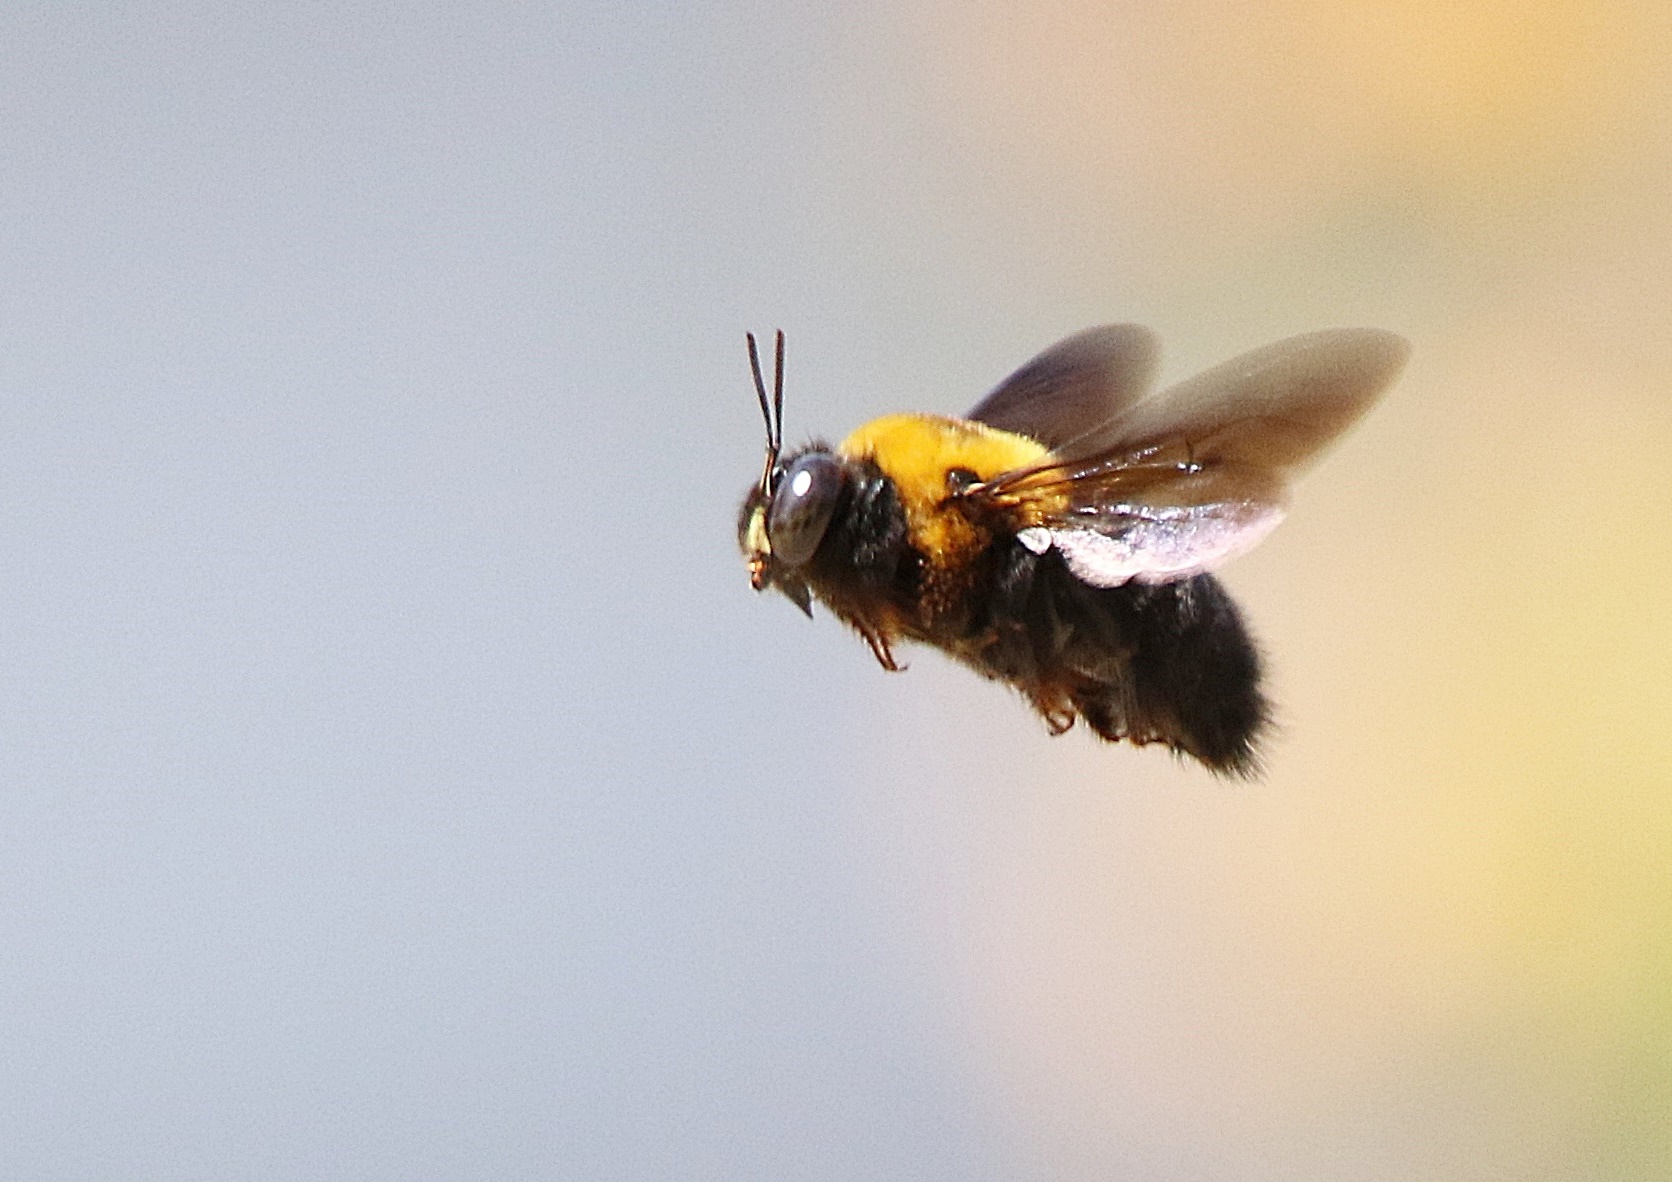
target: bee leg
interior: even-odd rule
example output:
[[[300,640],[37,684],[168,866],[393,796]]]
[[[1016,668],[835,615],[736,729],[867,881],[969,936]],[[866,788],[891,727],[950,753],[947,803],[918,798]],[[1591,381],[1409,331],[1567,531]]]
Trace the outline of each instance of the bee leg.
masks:
[[[863,636],[875,657],[883,669],[890,672],[904,672],[908,666],[898,664],[893,657],[887,636],[867,628],[861,630]]]
[[[1032,705],[1045,721],[1050,735],[1054,737],[1063,734],[1073,727],[1079,715],[1073,704],[1064,695],[1041,692],[1035,692],[1028,695]]]

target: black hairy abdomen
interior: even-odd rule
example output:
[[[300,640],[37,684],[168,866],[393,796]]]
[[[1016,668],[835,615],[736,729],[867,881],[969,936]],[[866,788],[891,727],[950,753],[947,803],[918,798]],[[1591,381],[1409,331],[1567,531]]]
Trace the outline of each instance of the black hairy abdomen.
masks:
[[[1164,584],[1129,583],[1115,588],[1095,588],[1074,577],[1054,548],[1038,556],[1018,543],[995,545],[989,555],[997,568],[978,582],[971,613],[971,635],[984,638],[965,658],[991,677],[1065,696],[1087,724],[1106,740],[1163,741],[1222,773],[1250,775],[1256,770],[1255,743],[1269,719],[1269,706],[1260,691],[1261,661],[1234,601],[1210,574]]]

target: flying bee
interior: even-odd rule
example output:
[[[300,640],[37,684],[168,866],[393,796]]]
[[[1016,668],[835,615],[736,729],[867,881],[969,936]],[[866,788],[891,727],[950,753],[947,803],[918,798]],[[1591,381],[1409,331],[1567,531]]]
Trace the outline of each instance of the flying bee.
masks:
[[[1283,519],[1290,480],[1363,413],[1400,372],[1410,349],[1401,337],[1374,329],[1337,329],[1301,335],[1247,353],[1147,398],[1158,355],[1156,337],[1136,325],[1086,329],[1048,348],[1008,377],[961,419],[914,413],[889,415],[864,424],[834,447],[820,442],[783,453],[783,333],[777,334],[774,388],[769,400],[754,336],[747,341],[767,436],[764,471],[740,508],[739,537],[754,589],[776,588],[810,616],[815,597],[862,636],[884,669],[898,671],[893,647],[902,640],[935,646],[985,676],[1018,689],[1057,735],[1080,719],[1105,740],[1165,744],[1221,775],[1253,776],[1271,708],[1260,690],[1261,661],[1237,607],[1210,571],[1256,544]]]

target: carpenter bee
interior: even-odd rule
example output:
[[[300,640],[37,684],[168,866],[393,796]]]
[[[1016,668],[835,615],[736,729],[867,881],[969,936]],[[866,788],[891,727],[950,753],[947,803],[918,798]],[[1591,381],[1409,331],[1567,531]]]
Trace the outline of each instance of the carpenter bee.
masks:
[[[888,415],[864,424],[834,447],[819,441],[785,455],[783,448],[783,333],[778,333],[773,394],[768,397],[754,336],[747,341],[767,436],[764,471],[740,508],[739,538],[754,589],[776,588],[810,616],[815,597],[860,634],[884,669],[898,671],[893,645],[904,639],[934,646],[983,675],[1018,689],[1057,735],[1081,719],[1104,740],[1164,744],[1221,775],[1253,776],[1271,708],[1260,690],[1261,661],[1236,605],[1210,571],[1256,544],[1283,519],[1289,481],[1362,414],[1399,373],[1410,351],[1403,338],[1375,329],[1337,329],[1304,334],[1255,350],[1147,398],[1158,355],[1155,335],[1136,325],[1111,325],[1085,330],[1048,348],[1001,383],[962,419],[915,413]]]

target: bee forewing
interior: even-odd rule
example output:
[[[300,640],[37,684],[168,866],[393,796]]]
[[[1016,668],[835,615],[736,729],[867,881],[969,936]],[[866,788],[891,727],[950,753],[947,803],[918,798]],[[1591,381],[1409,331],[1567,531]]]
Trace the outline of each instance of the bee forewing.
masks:
[[[1357,420],[1397,376],[1409,355],[1409,343],[1394,333],[1370,329],[1335,329],[1300,335],[1248,352],[1134,405],[1112,437],[1124,443],[1179,439],[1188,444],[1195,462],[1207,465],[1230,462],[1293,475]]]
[[[1076,576],[1094,586],[1117,586],[1129,581],[1166,582],[1210,570],[1253,547],[1283,519],[1288,480],[1365,412],[1401,369],[1409,350],[1403,338],[1376,330],[1332,330],[1296,337],[1247,353],[1139,403],[1093,436],[1100,446],[1059,449],[1055,462],[997,479],[989,489],[1028,506]]]
[[[1108,424],[1118,420],[1149,390],[1159,358],[1158,340],[1149,330],[1137,325],[1107,325],[1085,330],[1056,343],[1015,371],[971,410],[966,417],[1006,431],[1028,436],[1053,449],[1087,450],[1087,444]]]

